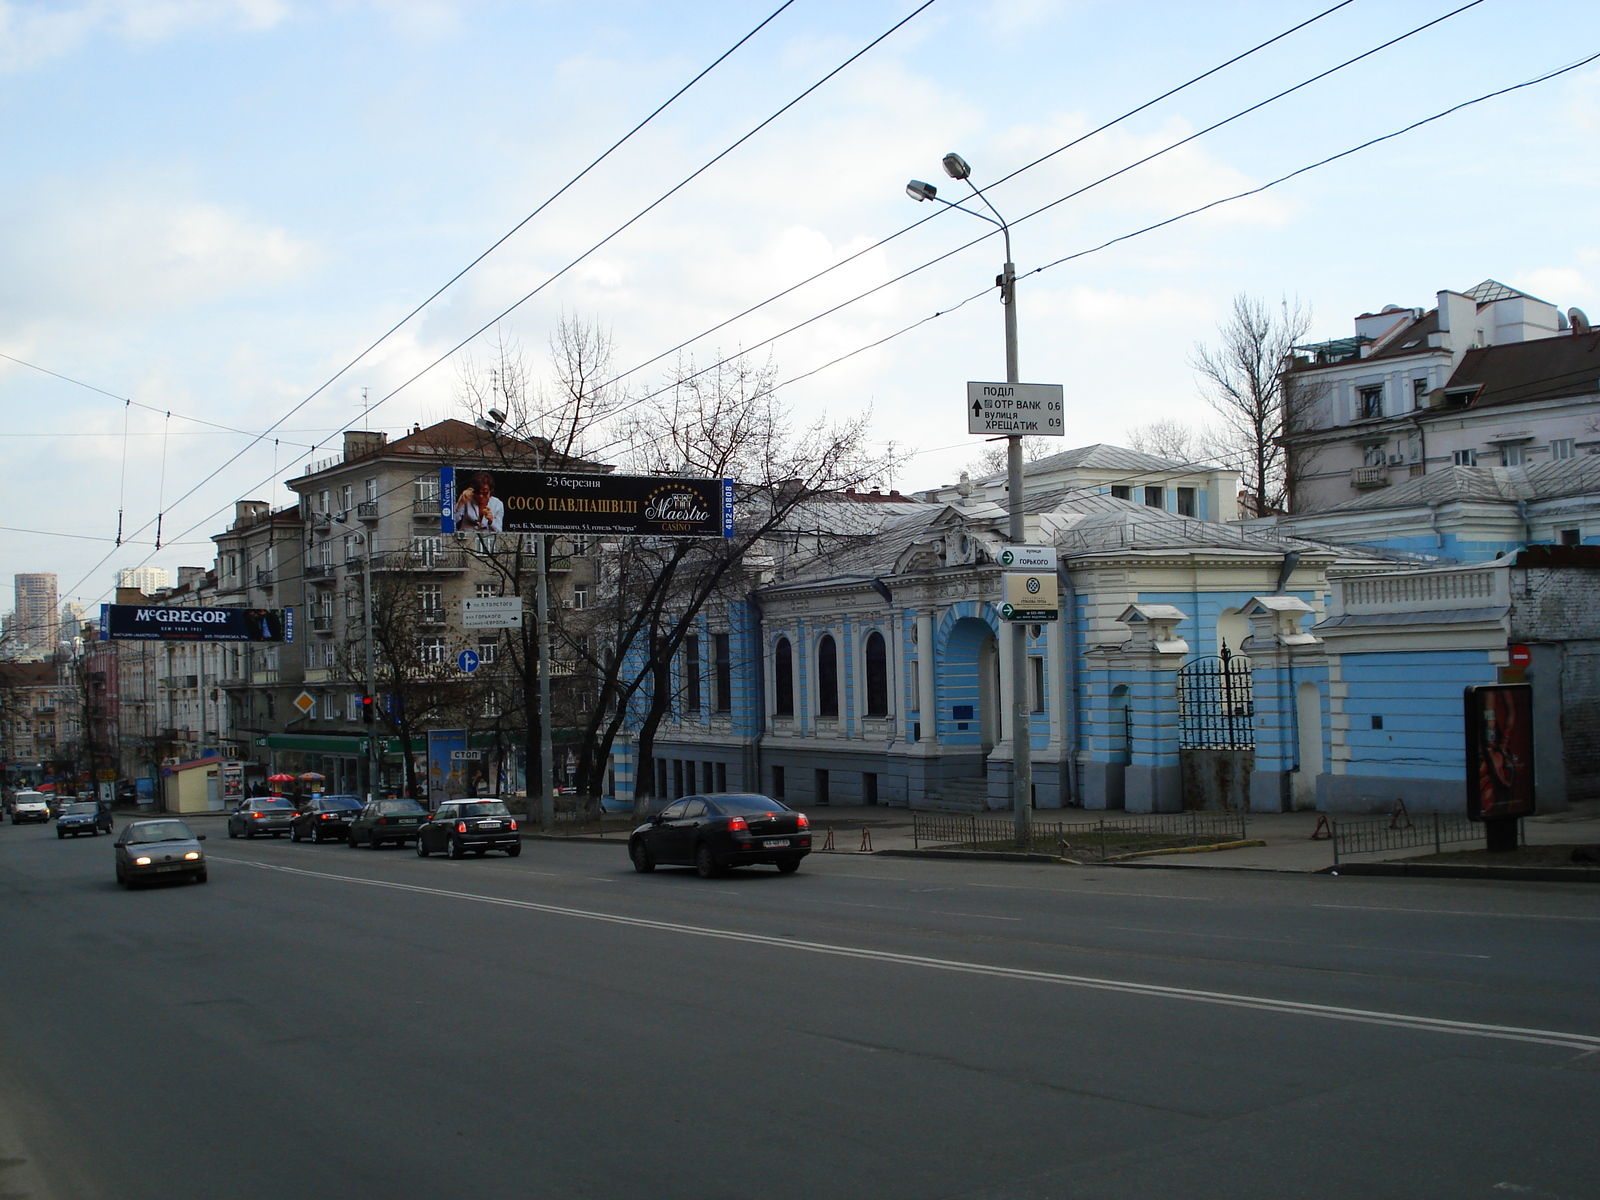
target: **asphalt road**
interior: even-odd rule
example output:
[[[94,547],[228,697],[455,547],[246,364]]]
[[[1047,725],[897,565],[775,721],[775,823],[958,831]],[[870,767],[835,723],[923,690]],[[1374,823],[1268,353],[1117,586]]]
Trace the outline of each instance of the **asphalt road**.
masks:
[[[1580,887],[967,863],[817,855],[791,878],[762,867],[710,882],[676,869],[635,876],[618,847],[529,841],[520,860],[419,861],[411,852],[229,840],[208,820],[211,883],[124,892],[114,886],[109,838],[58,841],[50,827],[0,827],[0,1195],[52,1200],[403,1198],[1075,1198],[1594,1198],[1600,1186],[1600,895]]]

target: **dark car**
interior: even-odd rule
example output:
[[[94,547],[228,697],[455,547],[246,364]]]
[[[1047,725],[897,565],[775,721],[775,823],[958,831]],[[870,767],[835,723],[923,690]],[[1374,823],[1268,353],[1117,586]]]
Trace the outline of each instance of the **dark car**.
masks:
[[[166,818],[129,823],[113,845],[117,882],[130,889],[145,882],[168,878],[187,878],[199,884],[207,881],[206,858],[198,842],[205,840],[204,835],[197,835],[181,820]]]
[[[812,845],[808,817],[771,798],[755,794],[718,794],[685,797],[672,803],[630,835],[629,852],[635,869],[642,873],[654,870],[657,865],[693,865],[704,879],[736,866],[771,863],[782,873],[794,873]]]
[[[291,840],[297,842],[305,839],[317,844],[329,841],[345,841],[351,823],[362,810],[362,802],[357,796],[325,795],[312,801],[291,820]]]
[[[97,836],[103,831],[110,832],[113,827],[113,819],[109,811],[103,810],[99,804],[92,802],[75,802],[67,804],[57,819],[56,824],[58,838],[64,838],[70,835],[76,837],[86,833]]]
[[[241,836],[252,838],[259,834],[269,834],[276,837],[291,830],[293,820],[297,814],[295,806],[289,801],[280,797],[265,797],[248,799],[228,816],[227,829],[230,838]]]
[[[454,859],[463,858],[469,851],[481,856],[491,849],[501,850],[513,858],[521,853],[521,840],[517,824],[503,802],[492,798],[446,801],[419,829],[417,840],[417,855],[425,858],[432,852],[442,852]]]
[[[388,843],[403,844],[418,839],[421,827],[429,818],[428,810],[414,799],[390,798],[375,801],[364,808],[350,823],[346,836],[347,846],[364,845],[375,850]]]

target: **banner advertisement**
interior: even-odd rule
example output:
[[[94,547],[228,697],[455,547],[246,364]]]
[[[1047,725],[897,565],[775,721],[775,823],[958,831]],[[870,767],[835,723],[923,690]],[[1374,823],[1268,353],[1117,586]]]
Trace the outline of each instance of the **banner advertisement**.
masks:
[[[286,642],[293,640],[292,609],[264,609],[134,606],[101,604],[100,640],[164,640],[197,641]]]
[[[443,467],[441,471],[441,530],[446,533],[559,533],[677,537],[733,537],[733,480],[692,479],[663,476],[633,476],[587,473],[558,473]]]
[[[428,803],[430,808],[436,808],[446,800],[468,796],[466,762],[455,757],[455,753],[467,751],[467,734],[465,730],[434,730],[427,733],[428,749]]]
[[[1531,685],[1525,684],[1474,686],[1465,689],[1468,817],[1473,820],[1494,820],[1534,815],[1535,807]]]

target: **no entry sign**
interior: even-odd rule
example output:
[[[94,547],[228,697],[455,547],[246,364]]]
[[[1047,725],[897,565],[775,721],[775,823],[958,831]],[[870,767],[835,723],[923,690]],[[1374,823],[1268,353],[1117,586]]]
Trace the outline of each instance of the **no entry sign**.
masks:
[[[1525,668],[1531,665],[1531,650],[1526,644],[1511,644],[1508,649],[1509,657],[1509,665],[1514,668]]]

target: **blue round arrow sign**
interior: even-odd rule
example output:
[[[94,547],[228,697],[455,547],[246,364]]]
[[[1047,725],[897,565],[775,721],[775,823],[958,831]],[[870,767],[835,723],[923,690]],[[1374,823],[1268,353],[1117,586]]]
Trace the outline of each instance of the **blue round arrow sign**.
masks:
[[[459,669],[469,673],[475,671],[479,665],[479,655],[473,650],[462,650],[457,660]]]

